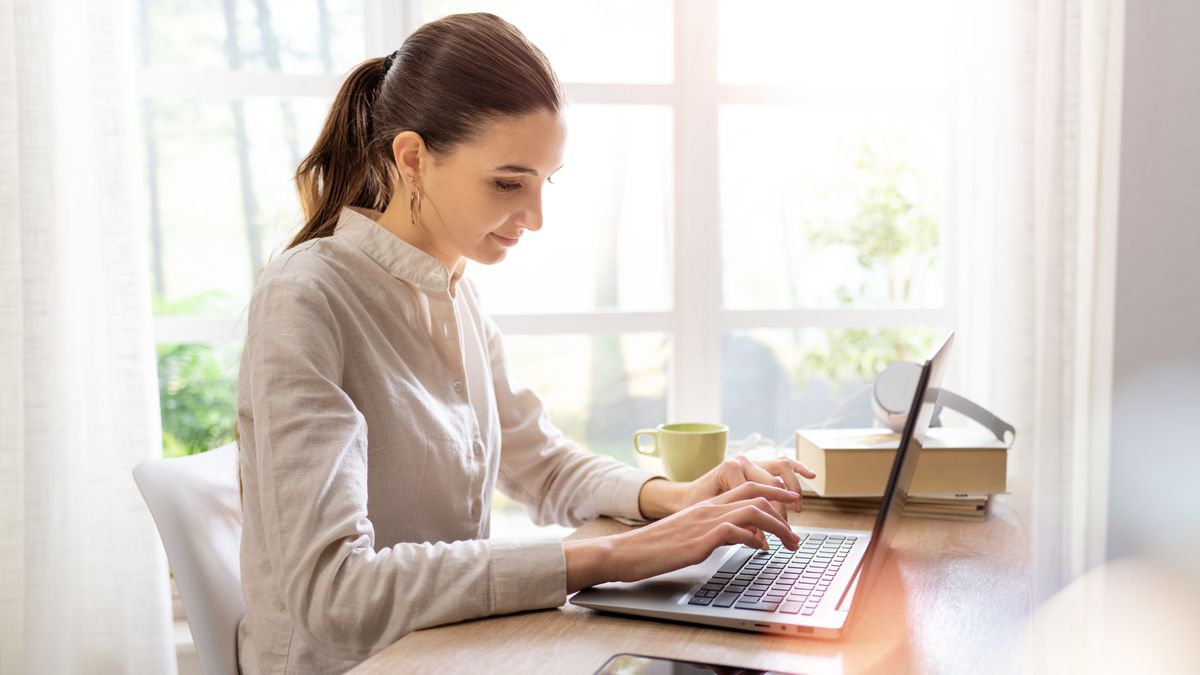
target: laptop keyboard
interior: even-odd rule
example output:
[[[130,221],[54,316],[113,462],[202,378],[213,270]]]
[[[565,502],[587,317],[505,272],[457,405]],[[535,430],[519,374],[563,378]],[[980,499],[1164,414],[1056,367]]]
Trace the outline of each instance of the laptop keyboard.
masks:
[[[782,546],[778,536],[767,533],[769,551],[741,546],[690,600],[688,604],[794,614],[812,615],[845,561],[857,538],[853,536],[797,533],[801,538],[798,550],[793,552]]]

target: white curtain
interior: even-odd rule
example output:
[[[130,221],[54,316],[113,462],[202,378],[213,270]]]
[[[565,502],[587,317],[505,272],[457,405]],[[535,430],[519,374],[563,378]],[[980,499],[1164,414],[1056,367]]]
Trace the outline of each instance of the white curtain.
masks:
[[[962,40],[977,40],[975,60],[959,64],[957,81],[961,83],[958,106],[960,190],[954,203],[961,234],[954,249],[961,268],[956,300],[963,351],[958,385],[1016,425],[1019,437],[1009,464],[1018,489],[1031,498],[1030,538],[1034,603],[1042,601],[1104,558],[1107,495],[1115,264],[1116,197],[1123,33],[1123,3],[1118,0],[1004,0],[964,4]]]
[[[166,561],[154,527],[129,473],[139,460],[162,453],[158,408],[135,110],[131,3],[118,0],[4,0],[0,6],[0,314],[0,673],[175,673]]]

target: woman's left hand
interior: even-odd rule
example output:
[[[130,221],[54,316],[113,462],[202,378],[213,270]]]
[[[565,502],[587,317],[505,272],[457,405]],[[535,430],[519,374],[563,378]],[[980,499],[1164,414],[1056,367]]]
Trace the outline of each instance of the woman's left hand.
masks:
[[[696,480],[684,485],[682,508],[719,495],[746,482],[756,482],[776,487],[782,487],[801,496],[791,507],[797,512],[802,509],[802,494],[797,474],[811,479],[817,475],[803,464],[795,460],[783,457],[771,459],[752,460],[743,455],[738,455],[724,461]],[[786,523],[786,506],[781,502],[771,502]]]

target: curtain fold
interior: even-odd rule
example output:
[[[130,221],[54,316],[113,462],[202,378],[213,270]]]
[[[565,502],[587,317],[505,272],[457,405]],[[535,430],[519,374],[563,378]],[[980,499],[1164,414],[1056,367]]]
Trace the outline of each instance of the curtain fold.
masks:
[[[1030,538],[1034,603],[1042,601],[1093,566],[1103,562],[1108,480],[1108,430],[1111,413],[1113,283],[1115,279],[1116,185],[1119,139],[1123,4],[1118,0],[1027,0],[1022,3],[976,3],[966,18],[969,34],[984,36],[975,61],[959,66],[958,124],[963,143],[957,217],[961,234],[954,251],[963,271],[956,292],[963,356],[962,387],[1014,423],[1019,432],[1009,471],[1028,487],[1031,504]]]
[[[0,3],[0,341],[0,631],[0,673],[172,673],[176,670],[166,563],[154,525],[129,473],[137,461],[162,454],[136,126],[131,3],[118,1],[17,0]]]

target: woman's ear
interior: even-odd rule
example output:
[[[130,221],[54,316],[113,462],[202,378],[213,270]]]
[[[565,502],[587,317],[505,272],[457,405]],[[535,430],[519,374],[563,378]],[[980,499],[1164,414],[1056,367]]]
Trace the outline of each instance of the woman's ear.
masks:
[[[421,177],[421,158],[428,153],[424,142],[420,135],[410,130],[399,133],[393,140],[392,145],[393,158],[400,175],[400,190],[406,190],[405,185],[419,186]]]

